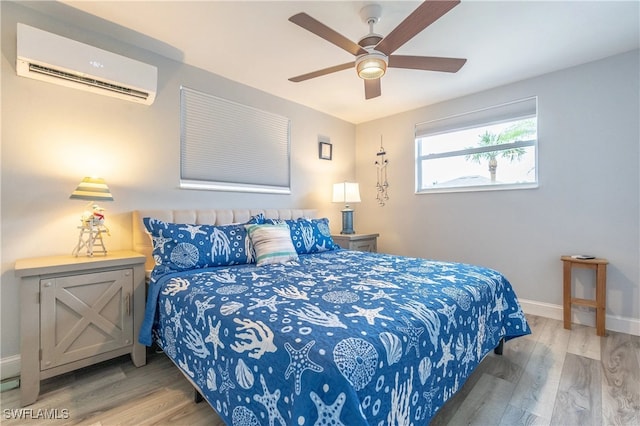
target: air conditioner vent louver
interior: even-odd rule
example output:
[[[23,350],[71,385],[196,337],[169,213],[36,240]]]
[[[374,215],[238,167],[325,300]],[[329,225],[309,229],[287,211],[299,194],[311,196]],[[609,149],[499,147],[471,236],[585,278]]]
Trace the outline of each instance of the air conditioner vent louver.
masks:
[[[54,34],[23,24],[17,23],[17,49],[16,68],[17,74],[21,76],[113,97],[151,106],[155,99],[157,88],[157,67]]]
[[[30,71],[52,76],[98,88],[132,96],[142,99],[147,99],[150,94],[143,92],[112,84],[85,77],[80,76],[46,67],[35,64],[29,64],[29,69]]]

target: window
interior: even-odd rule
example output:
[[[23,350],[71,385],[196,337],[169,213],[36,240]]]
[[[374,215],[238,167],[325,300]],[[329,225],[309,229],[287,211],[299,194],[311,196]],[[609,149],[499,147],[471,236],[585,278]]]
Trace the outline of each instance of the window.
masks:
[[[286,194],[290,194],[290,134],[290,124],[288,118],[196,91],[182,86],[180,91],[181,109],[181,149],[180,188],[249,192],[260,192]]]
[[[422,193],[527,188],[537,188],[537,98],[530,98],[481,110],[416,125],[415,133],[416,153],[416,193]]]

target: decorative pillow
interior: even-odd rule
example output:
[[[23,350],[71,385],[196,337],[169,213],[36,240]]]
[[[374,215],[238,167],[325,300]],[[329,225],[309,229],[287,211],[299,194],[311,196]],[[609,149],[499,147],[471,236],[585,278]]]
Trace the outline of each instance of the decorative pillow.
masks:
[[[259,213],[259,214],[250,217],[250,219],[245,223],[248,224],[263,224],[265,220],[264,214],[263,213]]]
[[[281,263],[298,260],[298,255],[292,243],[289,228],[286,224],[264,225],[245,225],[246,229],[255,249],[257,266],[276,263]]]
[[[265,219],[263,223],[268,224],[284,223],[290,227],[291,239],[298,254],[307,254],[339,249],[340,248],[332,239],[329,226],[329,222],[328,218],[316,219],[301,218],[295,220]]]
[[[255,259],[255,252],[243,224],[226,225],[222,226],[168,223],[148,217],[143,219],[144,225],[151,235],[153,243],[153,250],[152,254],[157,268],[163,272],[179,271],[209,267],[253,263]],[[252,217],[248,223],[255,223],[264,219],[259,217]]]

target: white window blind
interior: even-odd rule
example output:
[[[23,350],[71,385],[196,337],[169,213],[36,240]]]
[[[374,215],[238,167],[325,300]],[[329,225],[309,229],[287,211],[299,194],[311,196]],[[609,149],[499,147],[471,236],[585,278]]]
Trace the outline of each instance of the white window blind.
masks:
[[[532,97],[474,111],[418,124],[415,127],[415,134],[416,138],[435,134],[476,127],[490,123],[498,123],[512,120],[515,118],[524,118],[535,117],[537,113],[537,97]]]
[[[253,192],[290,193],[290,123],[288,118],[207,94],[182,86],[180,90],[181,114],[181,169],[180,184],[182,188]]]

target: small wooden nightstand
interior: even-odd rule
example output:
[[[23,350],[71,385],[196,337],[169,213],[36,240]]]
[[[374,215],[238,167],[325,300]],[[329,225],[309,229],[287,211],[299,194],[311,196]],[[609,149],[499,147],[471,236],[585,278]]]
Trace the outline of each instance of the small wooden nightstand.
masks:
[[[21,340],[21,405],[25,406],[37,401],[41,380],[125,354],[131,354],[134,365],[141,366],[146,363],[146,349],[137,340],[144,315],[145,295],[145,256],[132,251],[119,251],[103,256],[88,257],[58,256],[16,260],[15,273],[21,280],[20,322]]]
[[[372,252],[377,252],[377,238],[380,234],[340,234],[332,235],[334,242],[344,249]]]
[[[586,306],[595,308],[596,314],[596,334],[601,337],[606,335],[605,321],[606,313],[606,268],[609,261],[601,258],[581,259],[570,256],[560,256],[563,263],[563,316],[565,329],[571,329],[571,309],[572,305]],[[595,299],[591,300],[572,297],[572,267],[592,269],[596,274],[596,294]]]

